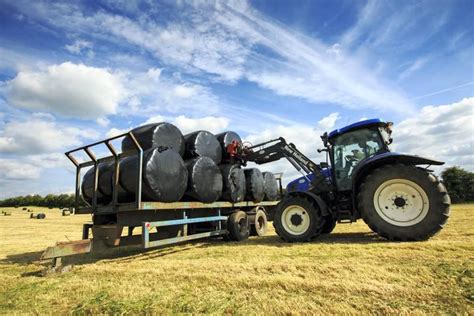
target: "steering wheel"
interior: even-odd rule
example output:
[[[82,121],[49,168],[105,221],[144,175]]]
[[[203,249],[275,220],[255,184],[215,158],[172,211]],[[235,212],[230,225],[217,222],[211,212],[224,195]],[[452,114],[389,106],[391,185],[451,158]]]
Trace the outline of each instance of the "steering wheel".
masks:
[[[348,156],[345,156],[345,159],[347,163],[351,163],[359,160],[354,156],[350,155],[346,155]]]

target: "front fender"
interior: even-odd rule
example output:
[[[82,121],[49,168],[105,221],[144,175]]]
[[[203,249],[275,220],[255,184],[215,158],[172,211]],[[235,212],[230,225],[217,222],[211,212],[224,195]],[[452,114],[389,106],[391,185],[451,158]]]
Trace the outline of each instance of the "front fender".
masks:
[[[288,195],[293,196],[303,196],[311,199],[316,202],[316,203],[320,209],[323,216],[327,216],[331,214],[328,206],[324,200],[319,196],[311,192],[307,191],[294,191],[296,192],[292,192],[288,193]]]

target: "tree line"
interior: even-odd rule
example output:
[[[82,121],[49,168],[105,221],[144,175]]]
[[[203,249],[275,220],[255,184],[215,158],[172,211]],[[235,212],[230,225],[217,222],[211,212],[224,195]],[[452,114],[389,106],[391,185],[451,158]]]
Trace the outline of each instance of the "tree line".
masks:
[[[0,207],[8,207],[31,206],[36,206],[56,208],[66,208],[75,206],[75,199],[73,194],[61,194],[57,195],[53,194],[49,194],[44,196],[39,195],[35,195],[19,196],[5,199],[0,201]],[[85,205],[81,198],[81,206]]]
[[[441,178],[449,193],[453,203],[457,203],[474,202],[474,173],[470,172],[458,167],[451,167],[444,170],[441,174]],[[74,207],[75,200],[73,194],[61,194],[57,195],[51,194],[45,195],[47,196],[35,195],[19,196],[0,200],[0,207],[31,206],[56,207],[62,208],[67,207]],[[81,206],[85,206],[84,200],[83,202],[81,198]]]

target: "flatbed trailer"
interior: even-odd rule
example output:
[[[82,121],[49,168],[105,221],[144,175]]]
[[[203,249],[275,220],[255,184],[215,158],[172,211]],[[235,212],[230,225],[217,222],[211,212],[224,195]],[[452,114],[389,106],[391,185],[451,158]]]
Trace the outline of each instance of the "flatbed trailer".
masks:
[[[254,235],[262,235],[266,232],[267,218],[279,201],[264,201],[256,203],[249,201],[234,203],[223,201],[218,201],[211,203],[205,203],[193,201],[183,201],[170,203],[147,201],[142,201],[142,171],[140,162],[137,172],[136,192],[135,201],[130,203],[118,203],[118,177],[120,170],[119,160],[124,157],[136,154],[141,163],[143,159],[143,151],[131,131],[108,139],[69,151],[66,155],[76,167],[75,208],[75,214],[92,214],[92,222],[83,225],[82,240],[63,242],[59,242],[54,246],[47,248],[41,256],[41,260],[52,260],[53,269],[60,268],[63,257],[88,253],[99,252],[105,248],[129,246],[140,246],[145,249],[210,237],[222,237],[226,240],[232,240],[239,241],[247,238],[252,231]],[[99,171],[98,164],[107,161],[115,162],[114,178],[112,200],[108,205],[98,205],[97,198]],[[94,190],[91,204],[81,208],[81,170],[87,167],[95,167]],[[123,153],[118,153],[111,142],[124,137],[131,137],[137,150]],[[104,145],[112,155],[97,159],[92,151],[92,147]],[[81,163],[73,155],[82,150],[91,159]],[[140,234],[134,234],[135,228],[141,228]],[[281,193],[281,176],[279,179]],[[123,234],[124,227],[128,231]]]

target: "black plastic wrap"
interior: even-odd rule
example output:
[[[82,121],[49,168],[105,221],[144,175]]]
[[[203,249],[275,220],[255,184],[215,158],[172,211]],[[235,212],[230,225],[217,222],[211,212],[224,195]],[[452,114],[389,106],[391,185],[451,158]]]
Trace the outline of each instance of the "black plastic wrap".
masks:
[[[262,175],[263,175],[264,183],[264,194],[265,192],[264,200],[269,201],[274,201],[278,199],[279,197],[279,185],[273,173],[269,172],[263,172]]]
[[[185,159],[189,159],[199,157],[208,157],[212,159],[216,164],[220,163],[222,159],[222,150],[220,145],[216,137],[211,133],[207,131],[201,130],[188,134],[184,136],[185,140],[185,153],[184,155]]]
[[[170,148],[177,152],[182,156],[183,156],[185,148],[184,138],[180,130],[175,126],[169,123],[163,122],[159,123],[155,123],[149,124],[135,128],[131,131],[144,151],[155,147],[165,147]],[[123,152],[135,149],[133,142],[130,137],[125,137],[122,142],[122,150]]]
[[[207,157],[199,157],[185,162],[188,172],[188,186],[185,195],[204,203],[211,203],[217,201],[222,196],[223,182],[221,171],[211,158]]]
[[[227,131],[216,135],[216,137],[219,142],[221,146],[222,152],[222,158],[223,160],[227,160],[230,158],[227,152],[227,146],[233,142],[234,141],[242,142],[240,136],[236,133],[232,131]]]
[[[226,164],[220,166],[222,174],[223,180],[223,185],[222,200],[231,202],[235,203],[243,201],[245,197],[246,191],[246,184],[244,171],[238,165]]]
[[[251,168],[247,169],[244,169],[246,185],[246,191],[245,200],[256,202],[261,202],[264,198],[265,193],[264,190],[264,183],[263,176],[260,170],[256,168]]]
[[[172,150],[162,150],[159,148],[153,148],[143,152],[142,187],[142,200],[147,201],[174,202],[179,201],[182,197],[187,187],[187,183],[188,173],[183,160],[179,154]],[[119,202],[133,201],[135,197],[138,161],[137,155],[133,155],[125,158],[120,161],[119,185]]]
[[[112,180],[110,174],[110,170],[113,170],[114,163],[99,163],[98,166],[99,173],[97,195],[97,204],[108,204],[112,199]],[[81,187],[82,196],[84,200],[90,204],[92,204],[93,195],[94,189],[94,179],[95,167],[92,167],[84,174]]]

